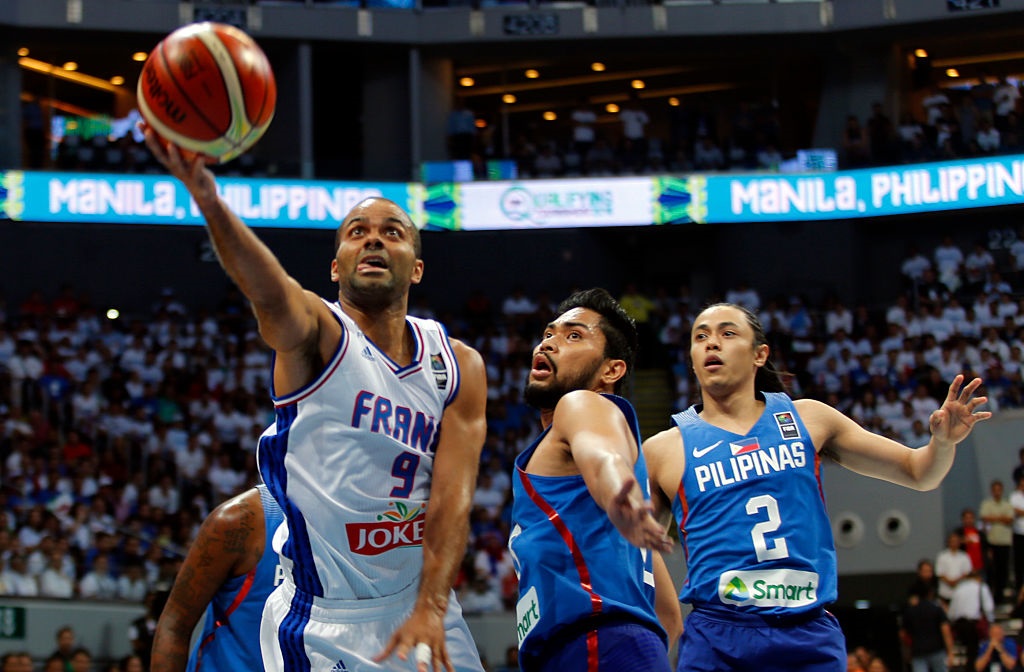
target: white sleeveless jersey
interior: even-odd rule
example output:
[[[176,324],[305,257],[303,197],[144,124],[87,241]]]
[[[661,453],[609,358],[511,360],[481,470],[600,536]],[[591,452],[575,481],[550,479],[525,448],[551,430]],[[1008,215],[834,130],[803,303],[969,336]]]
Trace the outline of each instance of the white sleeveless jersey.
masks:
[[[416,350],[411,364],[402,368],[376,347],[336,303],[326,303],[343,326],[338,349],[315,381],[287,396],[274,396],[276,422],[259,438],[258,465],[264,481],[285,512],[287,525],[280,527],[273,543],[298,590],[310,596],[337,599],[360,599],[394,595],[419,580],[423,561],[421,543],[442,414],[459,390],[459,369],[445,330],[437,321],[406,317]]]

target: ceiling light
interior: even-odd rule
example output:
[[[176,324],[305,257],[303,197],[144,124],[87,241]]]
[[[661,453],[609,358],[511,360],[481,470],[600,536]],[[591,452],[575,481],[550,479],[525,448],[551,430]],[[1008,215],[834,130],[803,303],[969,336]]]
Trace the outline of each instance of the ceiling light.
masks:
[[[22,47],[17,50],[17,55],[20,57],[24,57],[29,55],[29,49],[26,47]]]
[[[539,77],[539,72],[535,69],[527,69],[524,74],[527,78],[531,79],[535,79]]]
[[[122,91],[107,80],[89,75],[63,69],[54,65],[28,57],[23,57],[18,59],[18,64],[25,69],[99,89],[114,92]]]
[[[918,58],[928,58],[928,53],[924,48],[919,48],[914,51],[914,55]]]
[[[135,52],[132,56],[132,60],[138,62],[144,62],[148,57],[148,53],[139,51],[141,52]]]
[[[680,101],[679,98],[673,96],[668,98],[668,104],[671,106],[675,107],[680,105]]]
[[[645,88],[645,84],[643,80],[636,79],[631,81],[631,87],[634,89],[641,89]]]
[[[125,81],[124,77],[118,75],[114,76],[109,80],[111,84],[116,85],[114,86],[119,86],[123,85]]]
[[[463,77],[459,80],[459,84],[464,87],[471,87],[475,85],[475,80],[471,77]]]
[[[507,104],[512,104],[516,102],[516,96],[512,94],[504,94],[501,101]]]
[[[553,121],[557,119],[557,114],[553,111],[548,110],[543,113],[543,118],[548,121]]]
[[[69,61],[62,66],[64,70],[73,72],[78,70],[78,64],[73,61]]]
[[[959,71],[955,68],[948,68],[945,72],[946,75],[951,78],[956,78],[960,76]]]
[[[605,106],[605,110],[609,113],[614,114],[619,113],[620,109],[618,105],[614,103],[609,103]]]
[[[595,62],[591,64],[591,69],[595,72],[604,72],[606,69],[606,65],[600,62]]]

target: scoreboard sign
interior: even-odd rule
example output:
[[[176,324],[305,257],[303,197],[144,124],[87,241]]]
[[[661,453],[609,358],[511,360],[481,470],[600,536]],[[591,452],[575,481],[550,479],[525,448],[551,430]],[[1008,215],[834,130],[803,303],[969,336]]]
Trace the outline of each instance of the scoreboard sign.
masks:
[[[503,16],[503,32],[507,35],[534,36],[543,35],[551,36],[559,34],[560,29],[558,15],[553,13],[527,13],[523,14],[511,14]]]

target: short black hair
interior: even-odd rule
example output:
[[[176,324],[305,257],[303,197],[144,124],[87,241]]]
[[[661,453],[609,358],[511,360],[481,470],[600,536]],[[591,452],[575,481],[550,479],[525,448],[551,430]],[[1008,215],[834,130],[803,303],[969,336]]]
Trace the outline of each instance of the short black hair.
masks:
[[[627,372],[615,385],[615,392],[618,393],[634,368],[638,344],[638,334],[635,322],[608,291],[602,288],[592,288],[575,292],[560,303],[555,313],[561,315],[575,308],[589,309],[599,314],[601,318],[598,325],[605,337],[606,341],[604,354],[606,358],[624,360],[627,366]]]

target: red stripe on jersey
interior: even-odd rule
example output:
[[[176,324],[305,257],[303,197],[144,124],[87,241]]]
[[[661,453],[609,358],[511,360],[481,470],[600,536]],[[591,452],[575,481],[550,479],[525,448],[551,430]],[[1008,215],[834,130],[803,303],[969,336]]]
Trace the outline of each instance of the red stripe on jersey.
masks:
[[[519,476],[526,492],[535,505],[545,513],[560,535],[568,548],[576,566],[580,579],[581,588],[590,595],[592,610],[595,614],[600,613],[602,608],[602,598],[593,589],[588,568],[580,550],[571,532],[556,510],[536,491],[527,473],[521,469],[517,469]]]

